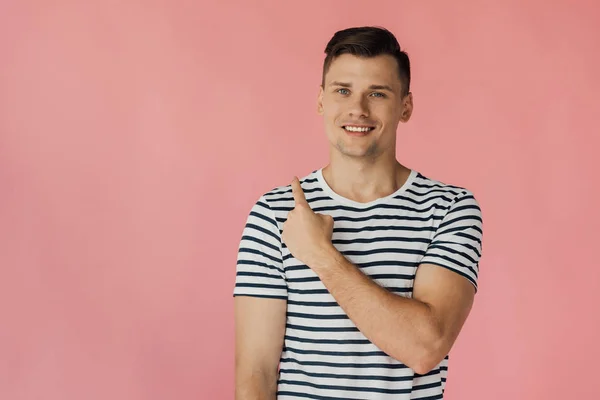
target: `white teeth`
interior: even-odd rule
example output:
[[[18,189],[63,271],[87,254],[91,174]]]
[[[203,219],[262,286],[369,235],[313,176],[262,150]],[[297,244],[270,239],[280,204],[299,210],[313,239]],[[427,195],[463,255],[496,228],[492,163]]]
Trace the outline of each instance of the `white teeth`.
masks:
[[[371,128],[367,127],[355,127],[345,126],[344,129],[348,130],[346,131],[357,132],[367,132],[371,130]]]

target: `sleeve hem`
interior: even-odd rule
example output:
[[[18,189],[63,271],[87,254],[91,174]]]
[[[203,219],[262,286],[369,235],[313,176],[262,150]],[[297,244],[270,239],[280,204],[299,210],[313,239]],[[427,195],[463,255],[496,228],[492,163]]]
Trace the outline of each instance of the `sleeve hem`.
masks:
[[[465,278],[473,285],[475,289],[475,293],[479,292],[478,291],[478,285],[477,281],[467,274],[461,271],[443,264],[434,261],[430,262],[431,261],[424,261],[426,262],[421,262],[420,265],[429,264],[429,265],[433,265],[447,269],[451,271],[460,275]]]
[[[233,295],[234,299],[236,297],[247,297],[264,298],[273,299],[284,300],[288,301],[286,296],[266,295],[259,294],[241,293],[234,293]]]

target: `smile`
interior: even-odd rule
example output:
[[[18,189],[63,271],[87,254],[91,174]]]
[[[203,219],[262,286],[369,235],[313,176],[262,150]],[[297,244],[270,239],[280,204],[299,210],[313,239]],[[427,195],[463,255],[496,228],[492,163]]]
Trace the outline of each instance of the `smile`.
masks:
[[[374,129],[376,128],[372,127],[366,127],[348,126],[343,126],[342,128],[349,132],[356,133],[364,133],[369,132]]]

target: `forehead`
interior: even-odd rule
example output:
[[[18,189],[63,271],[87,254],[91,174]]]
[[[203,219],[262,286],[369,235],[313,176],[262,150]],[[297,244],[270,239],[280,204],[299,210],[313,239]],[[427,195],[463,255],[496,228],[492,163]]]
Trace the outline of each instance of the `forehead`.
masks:
[[[357,85],[367,85],[375,84],[388,85],[394,87],[401,87],[401,83],[398,71],[398,65],[395,59],[389,55],[382,55],[374,57],[361,57],[350,54],[343,54],[333,60],[325,77],[325,83],[326,85],[333,81],[342,81],[351,83]]]

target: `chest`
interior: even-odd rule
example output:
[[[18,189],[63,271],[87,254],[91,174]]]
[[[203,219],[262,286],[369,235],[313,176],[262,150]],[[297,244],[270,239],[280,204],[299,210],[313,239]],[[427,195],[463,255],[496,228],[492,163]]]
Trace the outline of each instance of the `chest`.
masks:
[[[435,232],[436,218],[426,217],[408,210],[396,210],[380,210],[376,213],[361,214],[353,213],[332,213],[334,224],[332,243],[340,253],[363,272],[381,286],[394,293],[409,297],[411,296],[416,270],[426,252]],[[284,267],[290,296],[309,295],[314,298],[321,297],[325,300],[331,300],[326,288],[311,269],[293,257],[284,249]]]

